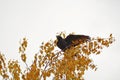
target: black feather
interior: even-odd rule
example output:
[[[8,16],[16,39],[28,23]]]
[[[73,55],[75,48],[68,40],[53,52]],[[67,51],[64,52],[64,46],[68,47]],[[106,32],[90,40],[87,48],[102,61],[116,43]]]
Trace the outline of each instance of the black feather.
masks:
[[[73,34],[69,35],[65,38],[65,40],[68,44],[72,44],[72,42],[78,40],[82,40],[83,42],[86,41],[90,40],[90,37],[85,35],[71,35]]]
[[[90,39],[90,37],[85,35],[71,35],[73,34],[69,35],[64,39],[60,36],[57,36],[58,42],[57,41],[57,46],[62,50],[64,51],[72,45],[77,46],[75,45],[79,45],[77,44],[72,43],[77,40],[81,40],[83,42],[91,40]]]

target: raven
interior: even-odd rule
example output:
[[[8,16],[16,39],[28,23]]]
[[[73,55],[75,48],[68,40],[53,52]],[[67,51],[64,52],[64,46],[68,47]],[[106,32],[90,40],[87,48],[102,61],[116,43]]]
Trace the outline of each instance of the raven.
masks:
[[[83,42],[90,41],[90,37],[85,35],[75,35],[72,34],[68,35],[64,40],[60,35],[56,36],[58,41],[57,40],[57,45],[60,49],[64,51],[68,48],[73,45],[74,46],[78,45],[79,43],[80,45],[80,42],[75,44],[74,42],[77,41],[82,41]]]

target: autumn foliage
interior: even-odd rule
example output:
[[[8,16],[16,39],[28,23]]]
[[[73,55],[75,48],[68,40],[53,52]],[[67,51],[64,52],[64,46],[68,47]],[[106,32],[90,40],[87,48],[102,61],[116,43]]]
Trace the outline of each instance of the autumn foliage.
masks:
[[[46,78],[52,76],[53,78],[53,80],[84,80],[83,76],[86,70],[87,70],[90,68],[96,71],[97,69],[96,65],[94,64],[92,60],[89,56],[92,54],[93,54],[97,55],[101,53],[101,50],[105,47],[109,47],[109,45],[113,43],[114,39],[111,33],[110,36],[107,38],[102,38],[98,37],[96,38],[92,38],[91,41],[85,42],[80,42],[80,44],[74,47],[74,45],[72,48],[72,46],[64,52],[57,48],[56,44],[57,40],[51,40],[47,42],[41,44],[39,52],[34,55],[34,60],[32,64],[30,65],[28,65],[26,61],[27,59],[25,52],[28,46],[28,43],[26,38],[22,38],[24,39],[20,42],[19,53],[18,55],[20,55],[22,62],[26,65],[26,69],[23,71],[20,64],[18,60],[9,60],[7,63],[3,54],[1,52],[0,55],[0,73],[1,77],[5,80],[46,80]],[[59,34],[64,37],[66,37],[66,35],[63,31]]]

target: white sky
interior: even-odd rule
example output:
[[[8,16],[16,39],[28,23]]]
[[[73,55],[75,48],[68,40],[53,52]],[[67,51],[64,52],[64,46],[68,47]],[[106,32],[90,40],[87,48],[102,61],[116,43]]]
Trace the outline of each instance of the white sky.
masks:
[[[113,35],[116,39],[116,42],[114,43],[108,48],[103,49],[101,55],[93,56],[94,64],[98,65],[98,69],[96,72],[89,70],[87,73],[86,71],[85,80],[120,80],[120,76],[119,78],[120,72],[120,50],[119,52],[120,46],[120,34],[119,30],[120,26],[120,1],[118,0],[0,0],[0,51],[5,54],[6,58],[9,59],[20,59],[18,52],[19,42],[23,37],[27,37],[29,43],[27,53],[28,58],[29,62],[31,62],[33,58],[34,53],[39,51],[39,47],[43,41],[47,41],[50,39],[55,39],[56,33],[58,32],[65,31],[68,33],[72,32],[76,32],[78,34],[86,34],[93,37],[98,37],[96,36],[104,37],[108,37],[110,33],[113,33]]]

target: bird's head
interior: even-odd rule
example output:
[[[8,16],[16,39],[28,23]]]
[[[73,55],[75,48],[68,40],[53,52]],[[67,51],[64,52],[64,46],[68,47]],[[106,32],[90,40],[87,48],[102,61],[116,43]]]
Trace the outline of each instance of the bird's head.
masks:
[[[58,35],[55,37],[59,40],[63,38],[59,35]]]

